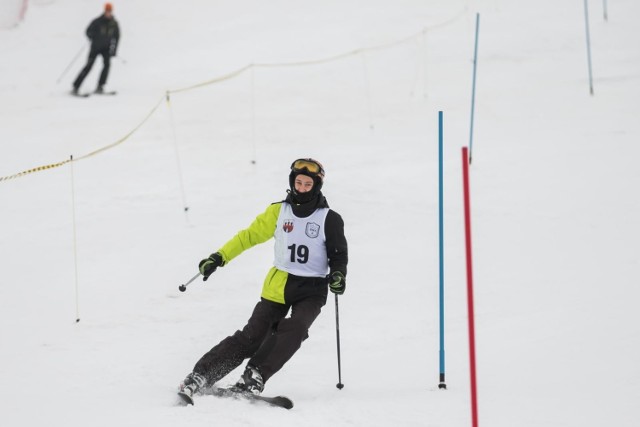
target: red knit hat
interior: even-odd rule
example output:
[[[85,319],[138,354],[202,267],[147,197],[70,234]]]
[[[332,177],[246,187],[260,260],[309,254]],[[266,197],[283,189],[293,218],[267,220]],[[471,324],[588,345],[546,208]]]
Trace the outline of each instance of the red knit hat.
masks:
[[[112,4],[108,2],[106,4],[105,2],[104,8],[105,12],[111,12],[113,8]]]

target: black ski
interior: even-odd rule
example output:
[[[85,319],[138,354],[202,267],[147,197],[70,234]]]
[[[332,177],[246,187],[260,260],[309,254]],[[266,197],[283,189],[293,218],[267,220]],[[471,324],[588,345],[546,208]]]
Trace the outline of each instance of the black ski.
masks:
[[[115,95],[118,93],[115,91],[104,91],[102,92],[95,92],[92,94],[97,95]]]
[[[86,92],[82,93],[78,92],[77,93],[72,91],[70,95],[77,97],[86,98],[92,95],[116,95],[117,93],[116,91],[100,92],[92,92],[94,93]]]
[[[265,402],[271,405],[287,409],[292,409],[294,405],[292,400],[284,396],[278,396],[272,397],[260,395],[255,395],[247,391],[240,390],[233,386],[226,388],[214,388],[212,391],[215,396],[222,397],[242,398],[251,401]]]
[[[255,395],[251,393],[240,390],[232,386],[227,388],[214,388],[205,392],[204,394],[211,394],[218,397],[228,398],[243,399],[253,402],[264,402],[270,405],[287,409],[291,409],[294,405],[291,399],[283,396],[278,396],[272,397],[260,395]],[[194,405],[194,399],[189,394],[179,391],[178,394],[184,404],[189,405]]]

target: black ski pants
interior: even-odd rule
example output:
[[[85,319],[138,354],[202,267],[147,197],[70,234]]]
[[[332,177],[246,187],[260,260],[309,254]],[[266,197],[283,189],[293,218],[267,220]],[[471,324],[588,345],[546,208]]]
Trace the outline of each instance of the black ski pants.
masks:
[[[91,70],[98,55],[101,55],[103,59],[103,68],[100,76],[98,85],[99,87],[105,85],[108,77],[110,66],[110,60],[111,56],[108,48],[97,50],[91,48],[85,67],[81,71],[75,80],[72,86],[78,90],[82,83]]]
[[[265,382],[283,367],[283,365],[297,352],[303,341],[308,338],[308,330],[319,314],[327,299],[327,281],[323,278],[306,278],[290,275],[285,290],[286,303],[282,304],[263,299],[256,305],[251,316],[243,329],[224,339],[203,356],[196,364],[193,371],[207,377],[207,385],[211,386],[239,366],[248,357],[250,364],[259,368]],[[285,318],[290,309],[291,315]]]

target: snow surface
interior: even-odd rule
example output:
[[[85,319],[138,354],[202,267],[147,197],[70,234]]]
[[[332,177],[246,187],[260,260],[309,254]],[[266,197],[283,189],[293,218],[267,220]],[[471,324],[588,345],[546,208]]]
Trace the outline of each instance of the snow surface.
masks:
[[[462,192],[461,146],[468,146],[475,16],[481,15],[475,127],[471,179],[480,425],[496,427],[583,426],[637,427],[640,410],[639,220],[640,52],[639,1],[608,1],[608,21],[603,20],[603,2],[589,2],[595,95],[589,95],[583,2],[484,0],[244,1],[117,1],[113,8],[124,34],[108,85],[118,96],[75,99],[66,94],[87,53],[85,49],[65,74],[64,70],[86,43],[82,32],[103,6],[101,1],[60,0],[32,3],[18,28],[0,31],[0,177],[76,158],[69,164],[0,182],[0,423],[4,426],[329,426],[471,426]],[[297,405],[290,411],[211,397],[200,398],[195,407],[176,406],[175,388],[203,353],[247,321],[273,254],[270,242],[250,250],[203,283],[195,281],[184,294],[176,288],[195,274],[197,263],[245,226],[271,202],[284,198],[290,161],[307,155],[320,159],[327,168],[325,195],[345,220],[350,256],[347,293],[339,299],[343,390],[338,391],[334,301],[332,296],[299,353],[267,384],[266,395],[288,394]],[[438,255],[438,111],[444,111],[445,169],[446,391],[439,390]],[[172,94],[169,109],[163,94],[223,76],[251,64],[260,64],[220,83]],[[329,58],[345,53],[353,54],[313,65],[263,66]],[[82,89],[93,90],[101,67],[99,60]],[[141,123],[140,128],[120,144],[92,156],[82,157],[122,139]],[[236,382],[238,370],[221,382]]]

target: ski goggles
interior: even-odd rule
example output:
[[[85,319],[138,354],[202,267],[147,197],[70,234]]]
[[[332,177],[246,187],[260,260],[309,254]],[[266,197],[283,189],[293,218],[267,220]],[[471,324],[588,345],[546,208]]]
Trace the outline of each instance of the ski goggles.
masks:
[[[299,159],[294,161],[291,166],[291,170],[294,172],[305,172],[313,175],[318,176],[323,179],[325,174],[324,170],[322,166],[318,161],[308,158],[306,159]]]

